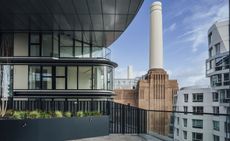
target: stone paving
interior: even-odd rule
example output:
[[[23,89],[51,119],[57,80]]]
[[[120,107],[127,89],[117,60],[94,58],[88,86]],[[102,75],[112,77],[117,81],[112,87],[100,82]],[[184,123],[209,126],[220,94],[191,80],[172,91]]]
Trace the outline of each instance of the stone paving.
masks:
[[[136,134],[109,134],[111,135],[100,137],[90,138],[75,140],[71,140],[74,141],[164,141],[160,139],[150,135],[146,134],[134,135]],[[170,139],[169,141],[171,141]]]
[[[126,135],[118,134],[111,134],[108,136],[99,137],[93,138],[89,138],[85,139],[73,140],[76,141],[146,141],[145,139],[137,135],[132,135],[134,134],[130,135],[128,134],[129,135],[125,134]]]

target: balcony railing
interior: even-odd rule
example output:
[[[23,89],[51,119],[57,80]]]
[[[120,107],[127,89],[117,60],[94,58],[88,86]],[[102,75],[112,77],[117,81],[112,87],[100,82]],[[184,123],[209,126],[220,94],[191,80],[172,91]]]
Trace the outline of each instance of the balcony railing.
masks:
[[[193,112],[171,111],[150,110],[146,110],[131,106],[117,103],[111,101],[79,99],[60,99],[56,100],[51,98],[46,99],[42,98],[36,99],[32,98],[30,99],[10,100],[9,104],[9,108],[17,110],[34,110],[53,111],[57,110],[62,111],[69,111],[75,113],[78,111],[97,111],[105,115],[110,115],[110,133],[117,134],[139,134],[137,133],[147,134],[155,137],[159,140],[167,140],[171,141],[175,140],[180,141],[188,140],[192,141],[199,140],[213,140],[213,135],[217,136],[220,140],[230,140],[230,113],[221,113],[217,114],[209,113],[204,113],[197,115]],[[201,129],[193,128],[199,126]],[[195,121],[199,120],[199,122]]]

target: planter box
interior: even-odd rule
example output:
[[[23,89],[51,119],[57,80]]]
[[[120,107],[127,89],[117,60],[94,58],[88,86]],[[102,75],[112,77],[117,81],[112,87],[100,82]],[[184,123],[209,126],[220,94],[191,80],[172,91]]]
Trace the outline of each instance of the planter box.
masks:
[[[84,138],[102,136],[108,135],[109,133],[109,117],[107,116],[91,116],[93,117],[71,118],[63,118],[41,119],[35,119],[13,120],[0,120],[0,140],[3,141],[60,141],[77,139]]]

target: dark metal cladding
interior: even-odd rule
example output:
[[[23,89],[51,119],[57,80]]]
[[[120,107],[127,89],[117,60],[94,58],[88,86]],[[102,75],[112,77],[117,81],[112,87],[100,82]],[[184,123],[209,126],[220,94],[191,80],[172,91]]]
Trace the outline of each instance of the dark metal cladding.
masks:
[[[86,41],[90,40],[99,45],[107,47],[117,39],[124,31],[133,19],[137,13],[143,2],[143,0],[0,0],[0,32],[6,32],[39,31],[69,31],[78,32],[82,32]]]

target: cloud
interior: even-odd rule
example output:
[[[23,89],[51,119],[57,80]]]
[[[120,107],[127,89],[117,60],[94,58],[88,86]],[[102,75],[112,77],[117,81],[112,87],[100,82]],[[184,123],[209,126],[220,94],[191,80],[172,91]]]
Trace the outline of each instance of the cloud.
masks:
[[[205,59],[207,59],[208,55],[207,56],[207,51],[203,51],[205,52],[202,52],[195,57],[189,57],[184,60],[186,63],[187,61],[187,65],[180,66],[175,69],[171,70],[169,70],[170,74],[169,72],[170,79],[177,79],[179,83],[179,86],[182,87],[196,85],[209,85],[209,78],[206,78],[205,73],[206,68],[205,67]]]
[[[170,31],[171,32],[175,30],[176,28],[176,23],[171,24],[168,28],[165,29],[165,33],[166,32]]]
[[[179,36],[178,37],[179,42],[190,42],[191,44],[192,52],[197,52],[200,46],[206,44],[207,42],[207,34],[208,30],[214,22],[218,21],[219,20],[224,19],[228,17],[228,4],[224,3],[219,3],[221,4],[215,4],[212,6],[208,8],[204,8],[203,6],[197,6],[197,5],[189,12],[192,14],[184,18],[183,22],[182,22],[188,31]]]

